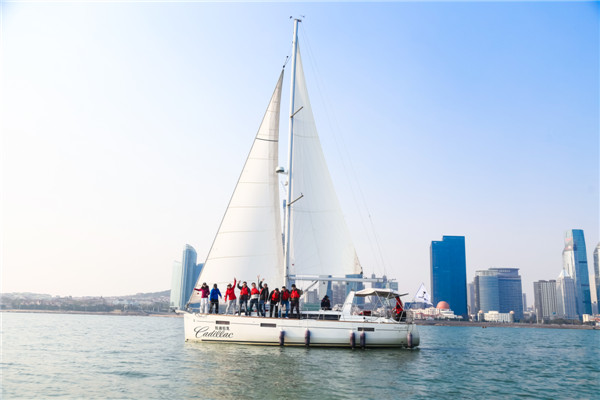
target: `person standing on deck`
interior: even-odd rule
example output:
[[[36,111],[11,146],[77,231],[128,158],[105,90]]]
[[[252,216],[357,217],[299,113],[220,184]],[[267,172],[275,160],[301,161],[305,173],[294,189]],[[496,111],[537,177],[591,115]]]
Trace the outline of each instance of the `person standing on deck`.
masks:
[[[201,297],[200,302],[200,313],[208,313],[208,305],[209,289],[206,283],[204,282],[200,288],[194,288],[194,290],[200,292]]]
[[[399,296],[396,296],[395,299],[396,299],[396,303],[394,311],[394,319],[397,321],[405,321],[406,319],[406,313],[404,310],[402,302]]]
[[[216,282],[213,286],[213,288],[210,292],[210,309],[209,313],[213,314],[212,313],[213,309],[213,305],[215,308],[215,313],[219,315],[219,297],[222,297],[220,290],[218,288]]]
[[[244,306],[245,314],[246,315],[248,315],[248,301],[250,294],[250,292],[246,281],[244,281],[241,287],[239,283],[238,285],[238,289],[240,289],[240,297],[238,315],[241,315],[242,310],[242,306]]]
[[[263,279],[259,281],[259,287],[260,291],[259,295],[258,314],[259,314],[263,317],[267,316],[266,315],[266,309],[265,305],[266,303],[269,299],[269,289],[267,284],[265,283],[263,286],[262,282],[265,280]]]
[[[232,314],[236,314],[236,301],[235,288],[237,281],[235,277],[234,278],[233,286],[230,284],[227,285],[227,288],[225,294],[224,299],[227,305],[226,309],[225,314],[229,314],[230,307],[232,310]]]
[[[292,289],[290,293],[291,309],[291,318],[293,318],[294,307],[297,311],[297,314],[299,320],[301,317],[299,310],[299,302],[302,291],[299,289],[297,289],[295,284],[292,284]]]
[[[280,310],[280,318],[283,317],[283,308],[285,305],[285,318],[288,318],[289,314],[290,302],[289,304],[290,293],[288,289],[284,286],[283,285],[280,294],[280,305],[281,303]]]
[[[280,299],[280,293],[278,288],[276,288],[271,292],[270,299],[270,310],[269,315],[271,319],[273,316],[273,310],[276,318],[278,317],[278,306]]]
[[[252,310],[256,307],[257,316],[260,316],[260,314],[258,306],[258,301],[260,293],[254,282],[251,284],[252,288],[250,292],[250,301],[249,310],[247,314],[247,315],[251,316]]]

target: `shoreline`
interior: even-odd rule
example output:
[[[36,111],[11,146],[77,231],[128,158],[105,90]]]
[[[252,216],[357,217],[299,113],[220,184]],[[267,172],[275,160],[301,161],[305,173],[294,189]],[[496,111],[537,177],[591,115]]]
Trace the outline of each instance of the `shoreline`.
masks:
[[[592,325],[547,324],[511,323],[478,322],[456,321],[448,321],[436,320],[432,321],[422,320],[417,320],[413,322],[420,326],[453,326],[457,327],[506,328],[530,328],[553,329],[568,329],[591,330],[600,330],[600,328]],[[60,310],[38,310],[8,309],[1,309],[0,313],[6,312],[9,313],[33,313],[68,314],[93,315],[124,316],[137,316],[152,317],[175,318],[182,318],[184,314],[170,313],[149,313],[136,311],[128,312],[102,312],[82,311]]]
[[[177,318],[181,318],[183,315],[170,312],[172,313],[150,313],[137,311],[125,312],[118,311],[114,312],[106,312],[102,311],[98,312],[88,311],[57,310],[39,310],[35,309],[31,310],[21,309],[1,309],[0,313],[35,313],[66,314],[94,315],[122,316],[137,316],[156,317]]]
[[[493,328],[530,328],[553,329],[567,329],[590,330],[600,330],[600,328],[592,325],[587,325],[583,324],[579,325],[563,324],[541,324],[519,323],[478,322],[456,321],[447,321],[437,320],[431,321],[421,320],[417,320],[413,322],[420,326],[447,326],[470,327]]]

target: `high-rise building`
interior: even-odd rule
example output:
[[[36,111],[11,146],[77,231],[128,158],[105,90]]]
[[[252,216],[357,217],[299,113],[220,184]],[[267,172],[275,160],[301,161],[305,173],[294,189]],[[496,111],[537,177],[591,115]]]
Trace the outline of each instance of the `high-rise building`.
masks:
[[[581,316],[584,314],[592,314],[588,266],[587,261],[586,248],[583,230],[577,229],[566,231],[565,240],[565,247],[563,251],[563,268],[574,281],[575,285],[575,291],[577,302],[577,314]]]
[[[331,303],[332,306],[337,305],[343,305],[345,301],[346,296],[345,295],[345,285],[341,282],[334,282],[332,286],[332,290]]]
[[[346,298],[350,292],[351,291],[359,291],[364,289],[365,287],[363,282],[347,282],[345,292]],[[362,273],[359,274],[350,274],[344,275],[348,278],[355,278],[360,279],[364,278]],[[360,306],[364,305],[364,297],[357,297],[356,300],[356,304]]]
[[[523,293],[522,296],[523,310],[526,311],[527,309],[526,293]]]
[[[500,311],[498,283],[498,275],[493,271],[489,271],[483,270],[481,271],[476,271],[476,275],[474,279],[475,305],[476,312],[482,311],[484,313],[491,311]]]
[[[382,282],[374,282],[371,284],[372,288],[386,288],[387,279],[386,275],[383,275],[382,278]],[[376,275],[373,273],[371,276],[372,279],[377,279]]]
[[[533,283],[534,289],[534,304],[537,321],[539,323],[557,318],[558,311],[556,295],[557,293],[555,280],[546,281],[544,280]]]
[[[475,303],[475,289],[474,282],[470,283],[468,283],[467,290],[468,310],[469,314],[476,314],[478,310],[476,310]]]
[[[184,291],[185,297],[189,297],[188,292],[190,295],[197,281],[194,278],[194,273],[196,268],[197,254],[194,248],[187,243],[183,251],[182,260],[182,287]],[[184,300],[187,301],[187,298]]]
[[[595,283],[596,297],[596,309],[597,307],[596,313],[600,313],[600,262],[599,258],[600,246],[600,242],[594,250],[593,254],[594,268]]]
[[[326,294],[330,300],[330,302],[333,298],[332,281],[328,281],[323,280],[325,281],[319,281],[318,286],[318,296],[321,300]],[[321,278],[331,278],[331,275],[320,275]]]
[[[432,299],[434,305],[441,301],[446,301],[455,314],[463,317],[468,320],[467,297],[466,263],[465,240],[465,236],[443,236],[442,241],[432,241],[430,251]]]
[[[183,308],[181,299],[182,297],[181,276],[182,278],[182,263],[178,261],[174,261],[173,265],[172,276],[172,280],[170,294],[170,307],[174,309],[179,309]]]
[[[476,271],[476,275],[474,280],[475,292],[475,305],[477,312],[481,311],[485,313],[492,311],[497,311],[501,313],[508,313],[513,311],[515,320],[519,320],[523,318],[523,297],[521,279],[518,268],[490,268],[487,270],[482,270]]]
[[[563,269],[556,281],[556,287],[557,311],[557,315],[559,318],[570,319],[579,319],[576,310],[576,306],[575,285],[573,279]]]
[[[186,245],[183,251],[182,260],[181,262],[175,261],[173,267],[170,303],[172,308],[184,309],[200,274],[203,264],[196,264],[197,258],[197,254],[194,248],[190,245]]]
[[[375,282],[371,283],[371,287],[374,288],[388,288],[392,290],[398,291],[399,289],[399,285],[397,281],[388,280],[387,276],[383,274],[381,278],[381,282]],[[362,277],[362,275],[345,275],[348,277]],[[378,279],[374,272],[371,276],[372,279]],[[363,287],[364,289],[364,285],[363,283]]]

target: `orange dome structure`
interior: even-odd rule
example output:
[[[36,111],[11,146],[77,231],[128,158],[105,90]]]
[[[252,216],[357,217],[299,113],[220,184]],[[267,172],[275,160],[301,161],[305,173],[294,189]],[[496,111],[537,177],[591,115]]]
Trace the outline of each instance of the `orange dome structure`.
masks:
[[[437,303],[436,309],[445,310],[449,310],[450,308],[449,304],[445,301],[441,301]]]

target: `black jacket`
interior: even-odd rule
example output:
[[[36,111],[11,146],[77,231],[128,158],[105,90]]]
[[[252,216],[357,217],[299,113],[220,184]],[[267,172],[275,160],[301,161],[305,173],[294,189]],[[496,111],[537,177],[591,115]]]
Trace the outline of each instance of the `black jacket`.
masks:
[[[266,302],[270,299],[268,287],[263,287],[262,282],[259,282],[259,287],[260,291],[259,300]]]

